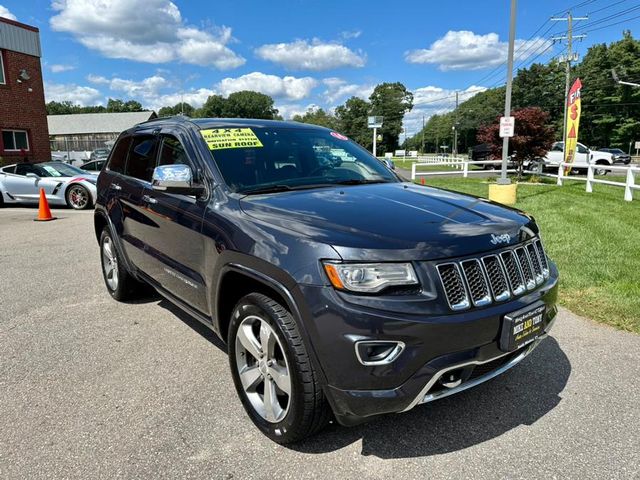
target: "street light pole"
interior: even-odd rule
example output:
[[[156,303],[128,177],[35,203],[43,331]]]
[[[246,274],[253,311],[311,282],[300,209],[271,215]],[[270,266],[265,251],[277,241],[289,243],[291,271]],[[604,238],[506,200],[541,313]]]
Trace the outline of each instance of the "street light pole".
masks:
[[[507,78],[505,100],[505,107],[504,116],[509,118],[511,111],[512,82],[513,78],[514,49],[515,37],[517,0],[511,0],[510,27],[508,54]],[[497,181],[498,184],[507,185],[511,183],[510,179],[507,176],[507,165],[509,142],[509,137],[505,136],[503,139],[501,175],[501,176]]]

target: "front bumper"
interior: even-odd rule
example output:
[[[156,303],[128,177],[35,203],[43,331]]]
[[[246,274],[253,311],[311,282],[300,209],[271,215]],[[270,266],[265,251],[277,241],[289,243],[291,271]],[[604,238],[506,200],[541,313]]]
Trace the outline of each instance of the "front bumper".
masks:
[[[427,312],[419,302],[415,305],[401,304],[407,312],[399,314],[381,310],[373,298],[370,307],[349,303],[332,289],[324,287],[303,287],[302,292],[308,304],[318,306],[305,321],[312,345],[326,380],[325,393],[339,422],[344,425],[354,425],[380,414],[406,411],[421,403],[426,403],[465,390],[497,376],[517,364],[529,354],[548,333],[556,316],[557,269],[552,265],[550,278],[538,288],[512,301],[457,313]],[[501,325],[504,315],[540,301],[545,304],[544,321],[544,333],[537,340],[514,352],[503,352],[499,347]],[[363,340],[386,340],[402,342],[407,346],[399,358],[389,365],[365,366],[359,362],[354,352],[355,343]],[[463,382],[451,388],[443,387],[438,381],[441,376],[453,370],[464,370]],[[404,302],[400,296],[396,302]]]

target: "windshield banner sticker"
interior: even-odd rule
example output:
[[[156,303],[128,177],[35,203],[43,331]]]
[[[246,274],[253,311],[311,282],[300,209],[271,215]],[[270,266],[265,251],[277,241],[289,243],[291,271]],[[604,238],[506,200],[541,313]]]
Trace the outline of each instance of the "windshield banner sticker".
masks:
[[[230,149],[239,148],[261,148],[263,145],[253,131],[249,128],[221,128],[215,129],[201,130],[201,133],[210,150]]]

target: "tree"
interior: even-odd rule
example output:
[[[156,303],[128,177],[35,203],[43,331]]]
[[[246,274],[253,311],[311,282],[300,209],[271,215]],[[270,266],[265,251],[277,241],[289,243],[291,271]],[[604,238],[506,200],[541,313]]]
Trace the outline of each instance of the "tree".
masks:
[[[104,106],[100,105],[92,106],[82,106],[78,104],[74,104],[69,101],[55,102],[57,101],[51,101],[46,104],[47,114],[50,115],[73,114],[82,113],[101,113],[106,110]]]
[[[188,103],[182,102],[172,106],[166,106],[159,109],[158,114],[159,117],[171,116],[183,114],[190,117],[193,117],[195,112],[195,108]]]
[[[367,119],[371,108],[371,104],[365,100],[354,96],[348,99],[344,105],[339,106],[335,109],[335,113],[338,124],[337,130],[344,134],[368,150],[372,150],[372,130],[367,127]]]
[[[518,165],[518,175],[521,176],[524,161],[544,157],[551,147],[554,141],[554,128],[548,125],[549,114],[538,107],[528,107],[520,110],[513,111],[511,115],[515,117],[515,134],[510,140],[510,145],[512,160]],[[480,143],[485,143],[491,146],[493,154],[498,158],[502,155],[503,139],[499,137],[499,116],[494,123],[480,128],[477,138]]]
[[[109,98],[107,103],[106,112],[135,112],[144,111],[143,107],[139,102],[134,100],[124,101],[120,99],[115,99]]]
[[[303,115],[295,114],[292,121],[317,125],[335,130],[337,127],[337,118],[321,108],[310,107]]]
[[[278,114],[278,110],[274,108],[274,101],[270,96],[254,91],[239,91],[229,95],[224,103],[223,113],[225,117],[236,118],[272,119]]]
[[[226,99],[219,95],[210,95],[207,99],[201,108],[197,111],[196,116],[201,117],[205,117],[214,118],[223,117],[225,112],[224,108],[225,108]]]
[[[382,136],[382,141],[378,146],[380,152],[396,150],[399,145],[398,138],[402,130],[402,125],[404,114],[410,111],[413,107],[413,94],[400,82],[393,83],[383,83],[376,86],[370,97],[372,115],[383,116],[383,126],[379,131]]]

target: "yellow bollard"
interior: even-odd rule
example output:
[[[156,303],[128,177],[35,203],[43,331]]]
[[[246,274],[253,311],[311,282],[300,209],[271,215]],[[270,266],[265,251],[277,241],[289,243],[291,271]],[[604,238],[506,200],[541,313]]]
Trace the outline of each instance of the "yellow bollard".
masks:
[[[516,201],[517,193],[517,184],[513,183],[513,184],[504,185],[496,184],[489,184],[489,199],[496,202],[507,205],[515,205]]]

